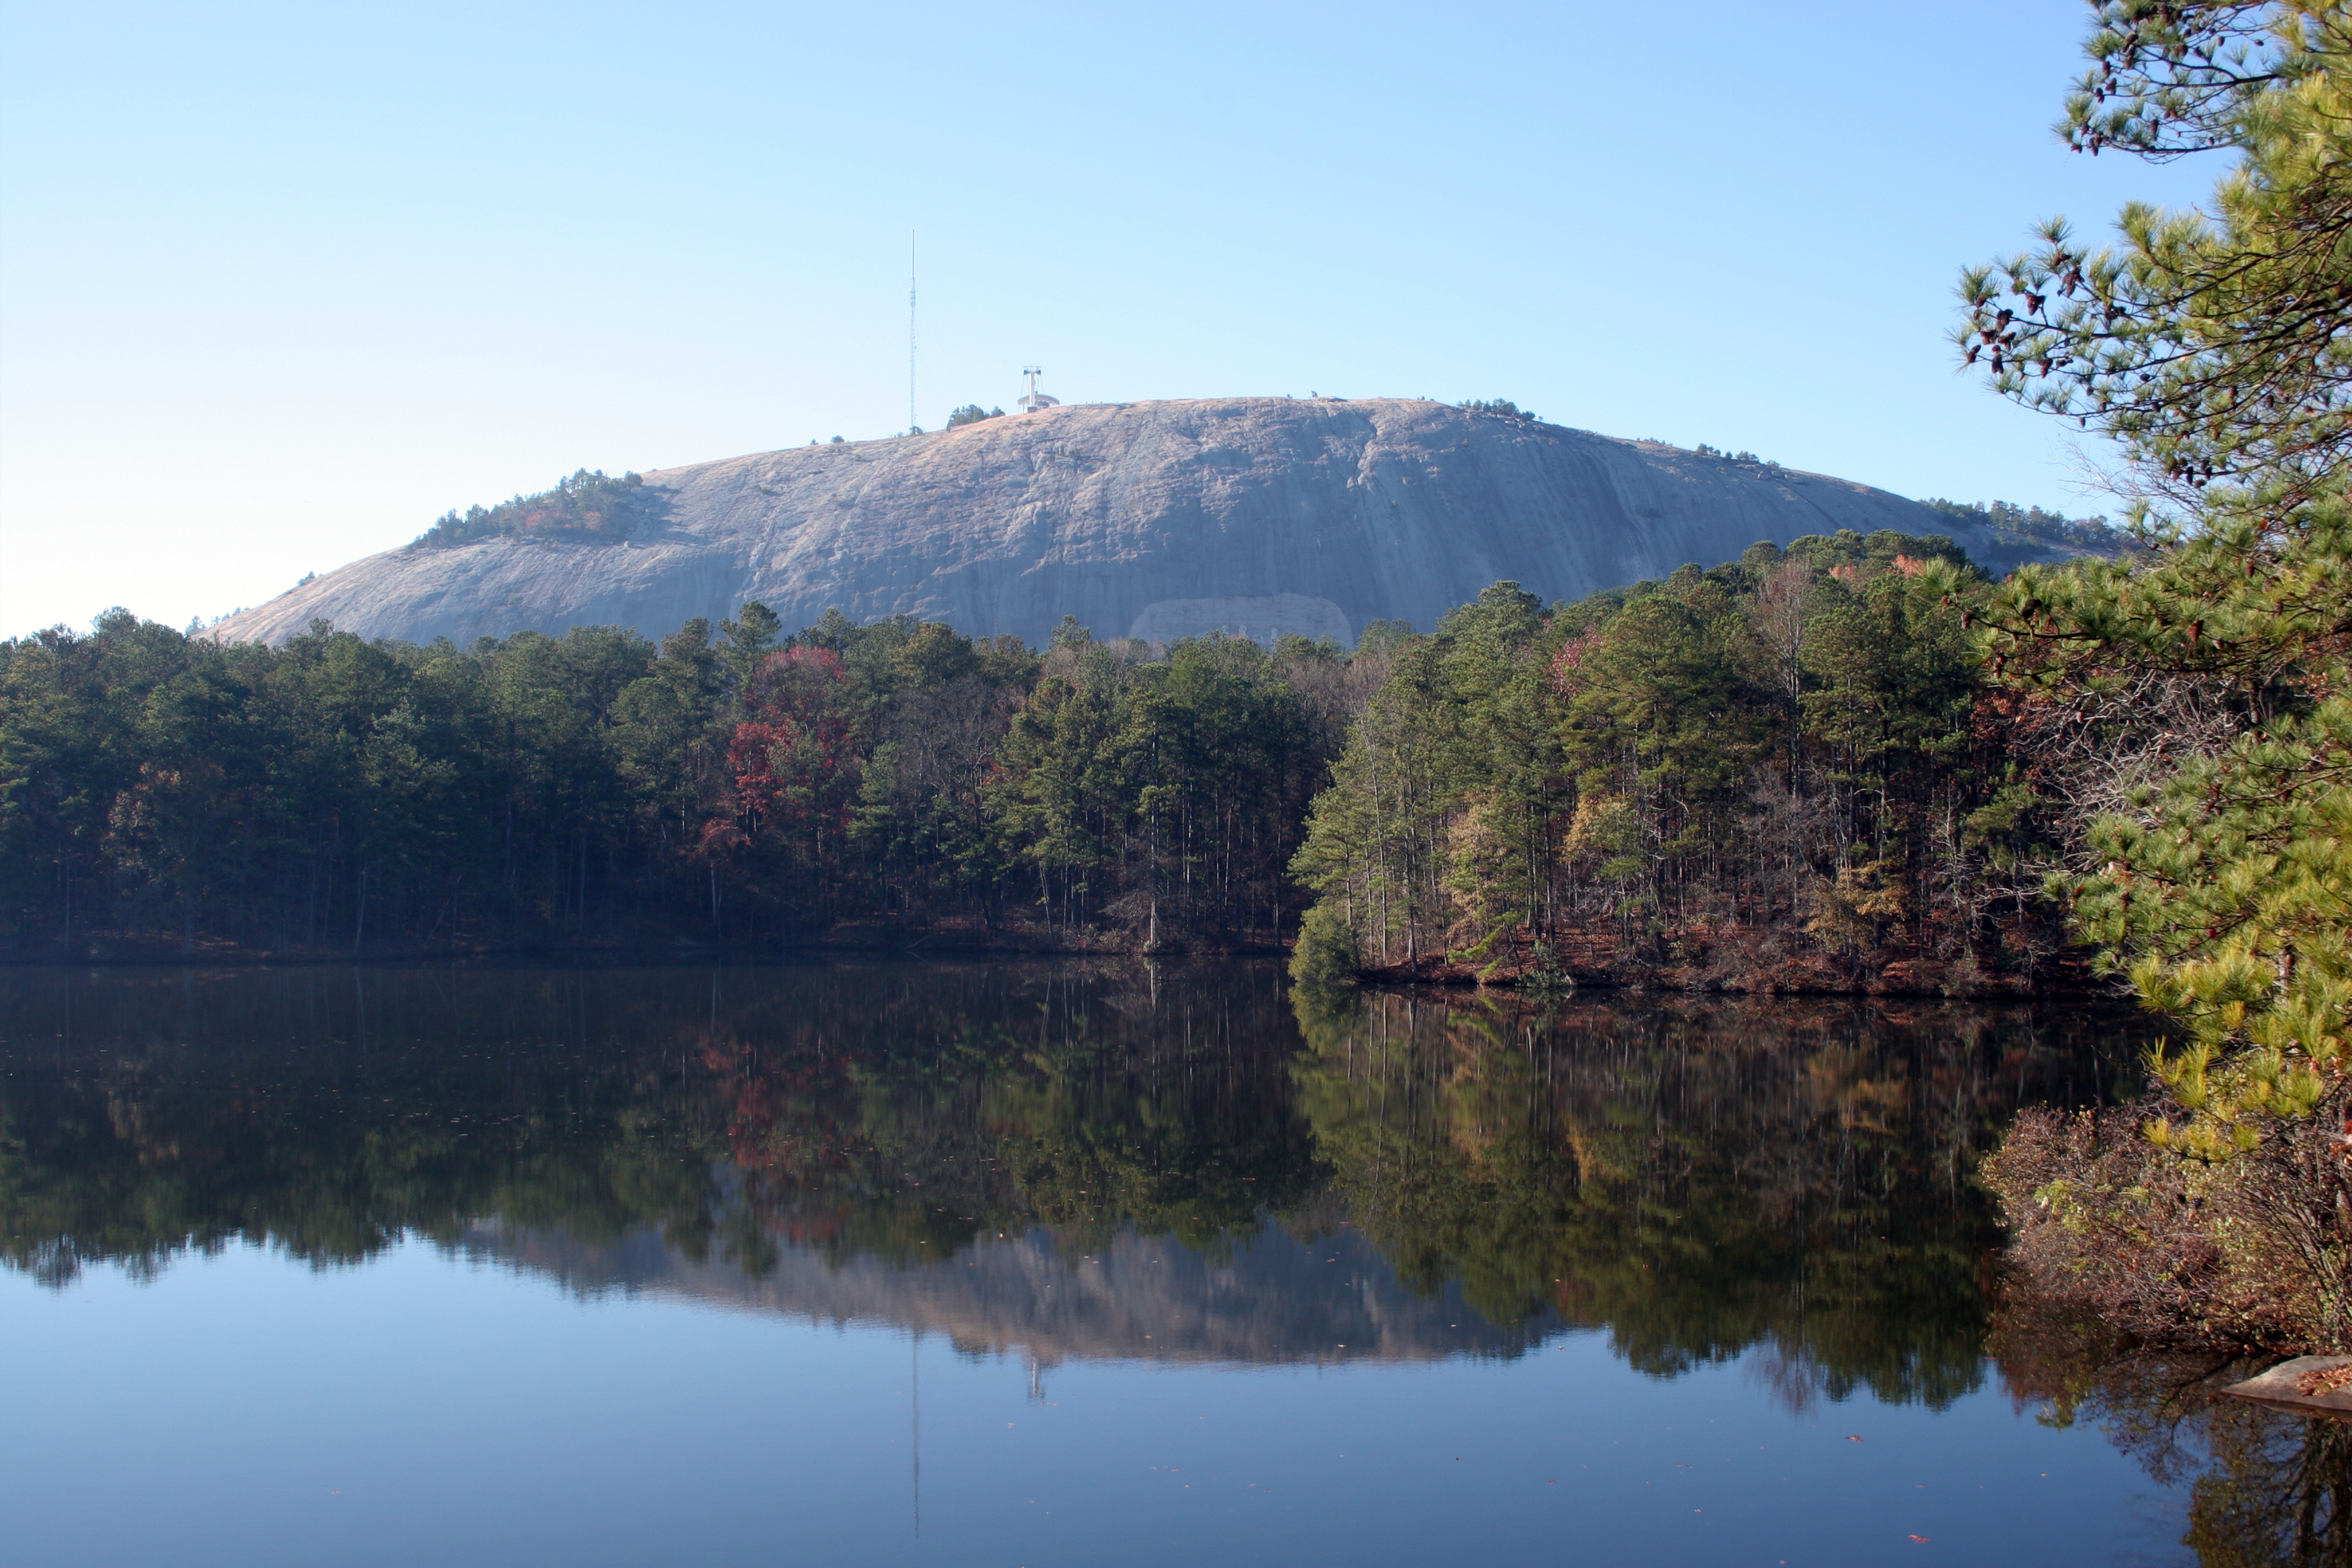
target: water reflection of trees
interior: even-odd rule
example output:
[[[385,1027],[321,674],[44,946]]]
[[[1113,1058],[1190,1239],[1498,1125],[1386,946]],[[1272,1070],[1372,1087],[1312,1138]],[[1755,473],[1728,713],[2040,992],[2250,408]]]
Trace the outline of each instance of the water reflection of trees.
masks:
[[[941,1259],[972,1237],[1043,1222],[1077,1240],[1130,1225],[1204,1245],[1301,1200],[1313,1179],[1312,1148],[1289,1107],[1282,1065],[1295,1042],[1270,965],[1244,984],[1165,986],[1136,968],[940,966],[740,972],[204,974],[88,981],[25,971],[0,980],[8,1077],[0,1080],[0,1258],[56,1281],[100,1260],[150,1270],[179,1252],[256,1240],[321,1266],[361,1260],[408,1233],[451,1244],[479,1215],[602,1243],[646,1226],[688,1258],[724,1258],[758,1275],[783,1245]]]
[[[2006,1388],[2021,1406],[2039,1405],[2038,1418],[2049,1426],[2095,1425],[2164,1486],[2189,1488],[2189,1528],[2183,1539],[2206,1568],[2309,1568],[2352,1562],[2352,1422],[2296,1413],[2228,1396],[2220,1391],[2262,1366],[2221,1356],[2136,1349],[2079,1314],[2032,1300],[2016,1300],[1996,1310],[1987,1341]]]
[[[1577,1000],[1549,1013],[1490,1000],[1374,995],[1294,1012],[1269,965],[1166,971],[1120,965],[874,965],[743,972],[292,973],[1,977],[0,1258],[55,1281],[100,1259],[151,1269],[179,1250],[260,1240],[321,1266],[361,1259],[407,1233],[454,1245],[480,1217],[594,1245],[652,1229],[675,1254],[766,1275],[786,1248],[919,1263],[1043,1225],[1076,1258],[1129,1228],[1213,1253],[1255,1235],[1270,1215],[1305,1240],[1352,1224],[1415,1290],[1460,1283],[1465,1298],[1496,1324],[1603,1324],[1633,1363],[1662,1375],[1763,1346],[1756,1365],[1794,1401],[1855,1391],[1941,1404],[1976,1383],[1991,1234],[1969,1167],[2020,1097],[2080,1098],[2121,1059],[2091,1025],[1959,1008]]]
[[[1997,1241],[1969,1172],[2021,1096],[2080,1096],[2119,1043],[2108,1029],[2021,1013],[1798,1002],[1686,1004],[1575,1001],[1546,1014],[1506,1002],[1396,995],[1320,1004],[1302,996],[1298,1010],[1308,1046],[1295,1070],[1301,1104],[1348,1209],[1411,1279],[1462,1279],[1468,1300],[1498,1319],[1552,1310],[1571,1321],[1605,1326],[1633,1365],[1663,1374],[1765,1346],[1759,1367],[1792,1402],[1867,1387],[1880,1398],[1945,1404],[1979,1382],[1987,1261]]]

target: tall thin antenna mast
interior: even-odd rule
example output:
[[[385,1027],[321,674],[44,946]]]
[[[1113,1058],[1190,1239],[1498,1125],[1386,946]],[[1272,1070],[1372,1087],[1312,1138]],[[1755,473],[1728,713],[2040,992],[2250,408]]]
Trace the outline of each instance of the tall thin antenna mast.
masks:
[[[908,427],[910,434],[916,426],[916,233],[910,229],[909,247],[909,338],[908,362],[909,382],[909,416]]]
[[[1016,402],[1024,414],[1036,412],[1045,408],[1058,405],[1059,400],[1037,390],[1036,380],[1042,373],[1040,367],[1030,365],[1024,367],[1024,374],[1029,391]]]

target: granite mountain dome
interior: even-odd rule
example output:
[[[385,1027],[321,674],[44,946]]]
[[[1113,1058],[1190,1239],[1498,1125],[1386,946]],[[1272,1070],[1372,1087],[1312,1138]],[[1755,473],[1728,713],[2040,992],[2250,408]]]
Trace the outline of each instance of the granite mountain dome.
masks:
[[[1853,482],[1418,400],[1250,397],[1065,406],[917,436],[770,452],[646,474],[650,515],[620,542],[501,534],[447,548],[407,547],[356,561],[220,623],[224,638],[278,642],[320,618],[362,636],[425,641],[614,623],[656,637],[696,615],[717,620],[756,598],[797,627],[835,606],[860,622],[901,614],[945,621],[969,635],[1012,634],[1038,644],[1069,614],[1097,634],[1165,640],[1217,630],[1264,638],[1287,631],[1349,641],[1371,619],[1402,619],[1422,628],[1498,579],[1512,578],[1549,600],[1735,558],[1751,542],[1845,530],[1948,534],[1988,566],[2014,561],[2018,549],[1921,504]]]

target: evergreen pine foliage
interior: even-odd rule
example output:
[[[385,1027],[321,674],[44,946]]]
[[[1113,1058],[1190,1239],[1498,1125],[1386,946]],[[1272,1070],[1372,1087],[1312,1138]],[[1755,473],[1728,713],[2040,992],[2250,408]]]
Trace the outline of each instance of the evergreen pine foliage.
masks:
[[[2053,221],[2034,251],[1963,274],[1960,357],[1989,370],[1994,390],[2116,439],[2139,552],[2021,570],[1988,600],[1978,633],[2041,795],[2068,828],[2069,865],[2050,889],[2071,903],[2075,927],[2168,1023],[2149,1058],[2154,1081],[2134,1146],[2107,1128],[2023,1121],[1990,1172],[2010,1214],[2026,1278],[2082,1296],[2132,1331],[2337,1350],[2352,1343],[2352,1176],[2331,1114],[2345,1105],[2352,988],[2352,361],[2345,328],[2352,264],[2352,5],[2337,0],[2249,3],[2100,0],[2087,49],[2094,67],[2065,111],[2075,146],[2163,159],[2211,150],[2235,154],[2200,210],[2125,207],[2120,247],[2093,251]]]
[[[1962,275],[1965,318],[1955,335],[1965,363],[1985,366],[2000,393],[2121,440],[2144,484],[2183,503],[2216,479],[2283,487],[2298,498],[2343,479],[2352,459],[2352,352],[2342,330],[2352,186],[2342,173],[2352,148],[2352,11],[2337,0],[2097,0],[2086,52],[2093,65],[2066,105],[2062,129],[2077,149],[2165,159],[2217,150],[2239,154],[2202,207],[2169,210],[2134,201],[2119,213],[2120,247],[2092,249],[2060,218],[2042,225],[2035,247]]]
[[[2094,68],[2066,110],[2075,145],[2163,157],[2214,149],[2237,153],[2205,212],[2126,207],[2121,251],[2087,253],[2051,225],[2042,251],[1964,275],[1963,359],[1989,363],[1995,390],[2094,425],[2120,441],[2142,491],[2132,517],[2146,555],[2024,570],[1993,598],[1982,636],[1986,658],[2022,700],[2019,717],[2043,738],[2050,784],[2070,795],[2082,827],[2076,874],[2060,882],[2079,923],[2150,1004],[2185,1025],[2189,1043],[2155,1064],[2168,1100],[2148,1133],[2208,1160],[2227,1158],[2312,1112],[2341,1082],[2352,942],[2352,801],[2343,772],[2352,754],[2352,531],[2345,490],[2352,468],[2343,300],[2352,296],[2352,5],[2305,0],[2263,5],[2105,0],[2087,47]]]
[[[1158,654],[1138,643],[1097,643],[1072,622],[1047,653],[902,617],[861,626],[835,611],[794,635],[755,602],[716,628],[696,619],[658,644],[612,626],[425,647],[365,640],[319,623],[281,648],[215,643],[112,611],[85,636],[61,628],[0,644],[0,948],[31,954],[222,951],[330,953],[614,943],[659,937],[730,943],[793,940],[843,925],[1043,929],[1073,945],[1273,944],[1293,923],[1298,900],[1282,875],[1351,702],[1348,658],[1331,646],[1204,638]]]
[[[1459,967],[1487,980],[1559,961],[1559,942],[1570,939],[1642,970],[1675,969],[1698,984],[1848,985],[1896,963],[1930,966],[1955,985],[2001,971],[2025,974],[2052,947],[2044,918],[2027,903],[2041,846],[2032,810],[2013,796],[2017,762],[1979,710],[1979,663],[1963,622],[1987,584],[1947,539],[1849,532],[1753,547],[1744,560],[1546,608],[1514,583],[1500,584],[1388,654],[1388,675],[1351,730],[1292,868],[1375,970]]]

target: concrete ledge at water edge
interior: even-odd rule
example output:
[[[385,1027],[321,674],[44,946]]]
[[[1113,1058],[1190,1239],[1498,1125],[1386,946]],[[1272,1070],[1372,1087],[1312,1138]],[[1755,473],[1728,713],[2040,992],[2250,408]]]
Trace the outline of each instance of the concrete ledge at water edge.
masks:
[[[2287,1361],[2255,1377],[2230,1386],[2224,1392],[2233,1395],[2309,1413],[2352,1418],[2352,1356],[2305,1356]]]

